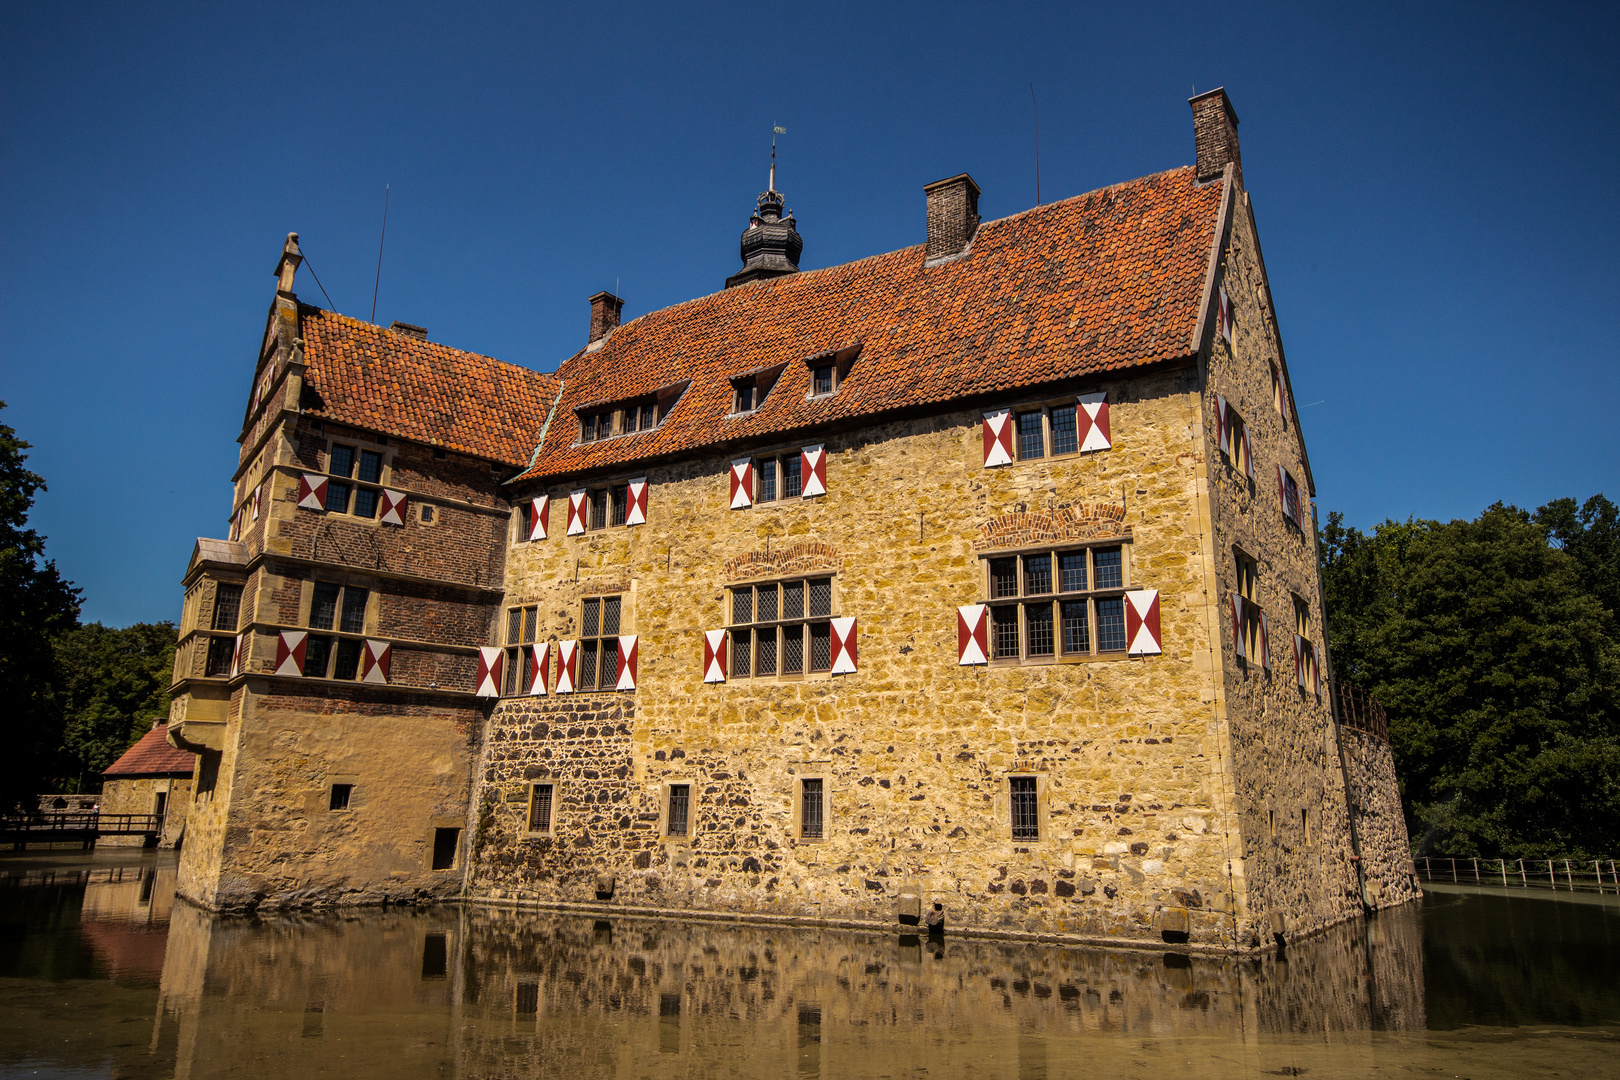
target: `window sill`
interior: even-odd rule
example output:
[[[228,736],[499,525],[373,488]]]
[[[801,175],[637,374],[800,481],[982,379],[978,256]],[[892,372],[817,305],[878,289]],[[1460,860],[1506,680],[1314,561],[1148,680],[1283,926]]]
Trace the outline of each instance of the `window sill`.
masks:
[[[1038,667],[1121,661],[1129,659],[1129,653],[1123,649],[1104,652],[1058,657],[1008,658],[994,658],[989,661],[989,667]]]
[[[553,832],[549,831],[537,831],[527,830],[522,833],[521,838],[522,842],[539,841],[544,840],[548,841],[554,838]]]

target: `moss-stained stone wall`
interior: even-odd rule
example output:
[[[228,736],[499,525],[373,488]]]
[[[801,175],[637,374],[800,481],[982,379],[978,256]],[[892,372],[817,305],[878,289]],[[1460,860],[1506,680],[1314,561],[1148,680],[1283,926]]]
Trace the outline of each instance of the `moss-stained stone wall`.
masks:
[[[1422,895],[1413,864],[1390,743],[1378,735],[1348,727],[1343,729],[1345,757],[1350,780],[1350,811],[1354,814],[1366,880],[1367,903],[1375,908],[1401,904]]]

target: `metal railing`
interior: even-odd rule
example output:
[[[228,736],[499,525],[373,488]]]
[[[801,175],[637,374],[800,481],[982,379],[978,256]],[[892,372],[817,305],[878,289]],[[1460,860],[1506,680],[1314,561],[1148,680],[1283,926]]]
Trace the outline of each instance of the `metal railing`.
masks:
[[[1333,685],[1339,720],[1344,727],[1372,735],[1386,742],[1389,738],[1387,716],[1381,703],[1369,693],[1356,685],[1335,680]]]
[[[1419,878],[1426,882],[1447,883],[1577,892],[1581,891],[1620,895],[1620,876],[1614,860],[1534,859],[1424,857],[1417,860]]]

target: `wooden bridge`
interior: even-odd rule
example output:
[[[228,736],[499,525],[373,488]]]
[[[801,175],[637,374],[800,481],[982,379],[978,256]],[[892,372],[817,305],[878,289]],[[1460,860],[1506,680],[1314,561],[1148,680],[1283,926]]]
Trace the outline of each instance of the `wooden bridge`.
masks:
[[[0,818],[0,844],[10,842],[15,850],[25,850],[29,843],[80,843],[89,850],[101,836],[127,836],[138,835],[156,840],[161,834],[165,816],[158,814],[107,814],[96,812],[65,811],[61,812],[43,812],[21,816]]]

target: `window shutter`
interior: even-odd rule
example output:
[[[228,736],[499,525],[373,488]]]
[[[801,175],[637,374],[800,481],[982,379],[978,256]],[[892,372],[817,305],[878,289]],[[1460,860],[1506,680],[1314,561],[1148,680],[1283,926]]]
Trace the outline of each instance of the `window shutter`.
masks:
[[[558,694],[573,693],[575,689],[575,680],[577,676],[577,650],[578,642],[574,640],[564,640],[557,643],[558,653],[557,676],[553,692]]]
[[[237,636],[232,660],[231,671],[232,678],[245,672],[247,662],[250,658],[251,644],[250,631],[244,631]]]
[[[1306,645],[1304,638],[1296,633],[1294,637],[1294,662],[1296,685],[1301,689],[1305,689],[1305,675],[1304,652]]]
[[[586,530],[586,504],[588,493],[585,489],[570,491],[568,515],[565,533],[570,536],[583,534]]]
[[[618,637],[618,676],[615,690],[635,690],[637,685],[638,649],[638,637],[634,635]]]
[[[363,645],[361,677],[363,682],[385,684],[389,682],[389,672],[391,664],[391,642],[367,639]]]
[[[1288,505],[1286,487],[1286,473],[1282,465],[1277,464],[1277,484],[1280,510],[1285,518],[1291,518]]]
[[[321,475],[302,473],[299,479],[297,507],[324,511],[327,491],[328,478]]]
[[[265,485],[262,482],[259,486],[255,487],[252,498],[252,520],[257,521],[260,515],[263,495]]]
[[[826,462],[824,446],[816,445],[802,448],[801,455],[802,497],[826,495]]]
[[[273,674],[280,676],[302,676],[307,645],[307,631],[281,631],[278,637]]]
[[[1244,598],[1235,592],[1230,598],[1230,612],[1233,647],[1236,657],[1246,659],[1244,627],[1245,605]]]
[[[708,683],[721,683],[726,681],[726,673],[728,669],[727,656],[727,648],[728,634],[726,630],[704,630],[704,657],[703,661],[704,673],[703,682]]]
[[[831,619],[831,674],[843,674],[854,673],[858,670],[857,661],[857,633],[856,620],[853,616]]]
[[[407,506],[407,495],[401,492],[385,489],[381,492],[379,520],[381,524],[404,525]]]
[[[1266,614],[1262,609],[1259,613],[1260,626],[1259,635],[1259,643],[1260,657],[1263,670],[1268,673],[1271,671],[1271,655],[1269,649],[1269,634],[1268,619]]]
[[[1146,655],[1162,653],[1161,640],[1159,590],[1137,590],[1125,593],[1126,636],[1128,644],[1127,655]]]
[[[541,642],[534,645],[530,651],[529,666],[530,694],[534,696],[545,696],[547,692],[546,687],[546,676],[549,664],[549,642]]]
[[[548,539],[549,521],[549,497],[545,495],[539,495],[531,500],[529,512],[530,516],[530,541]]]
[[[1321,671],[1319,662],[1314,653],[1314,643],[1310,647],[1310,658],[1313,686],[1313,692],[1317,697],[1321,697]]]
[[[1223,339],[1230,345],[1233,328],[1233,319],[1231,303],[1223,284],[1218,291],[1218,318],[1220,333]]]
[[[1221,452],[1230,456],[1231,452],[1231,439],[1228,424],[1228,404],[1223,395],[1217,394],[1216,409],[1216,427],[1218,447]]]
[[[477,674],[475,684],[475,694],[479,697],[499,697],[502,678],[503,652],[499,647],[480,647]]]
[[[625,525],[629,526],[645,524],[647,507],[647,479],[642,477],[628,481],[626,517]]]
[[[1245,470],[1247,476],[1251,481],[1255,479],[1255,469],[1248,427],[1245,425],[1241,435],[1243,456],[1245,461]]]
[[[988,663],[987,605],[971,604],[958,607],[958,650],[960,666],[984,664]]]
[[[753,474],[751,458],[731,462],[729,477],[729,509],[749,508],[752,504]]]
[[[984,413],[983,418],[983,463],[985,467],[994,467],[1012,463],[1013,459],[1011,413],[1007,408]]]
[[[1077,414],[1081,452],[1111,449],[1111,428],[1106,391],[1078,396],[1079,407]]]

